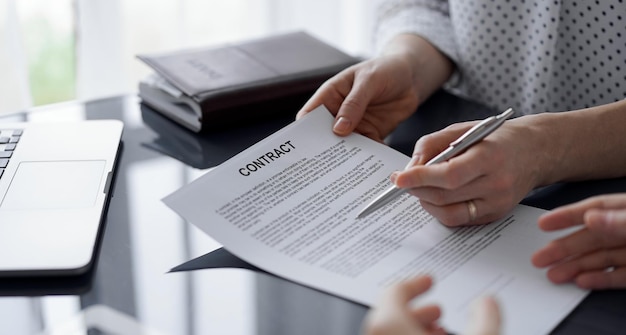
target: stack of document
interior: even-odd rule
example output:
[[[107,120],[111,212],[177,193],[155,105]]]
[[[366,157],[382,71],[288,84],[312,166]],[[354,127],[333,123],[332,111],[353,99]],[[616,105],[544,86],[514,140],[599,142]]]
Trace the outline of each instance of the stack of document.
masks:
[[[263,105],[264,102],[278,103],[282,100],[290,101],[303,95],[302,103],[326,80],[345,68],[356,63],[358,59],[349,55],[326,43],[304,32],[295,32],[222,45],[137,56],[138,58],[151,67],[156,73],[140,81],[139,94],[143,102],[183,126],[197,132],[206,129],[214,129],[233,124],[267,118],[275,110]]]

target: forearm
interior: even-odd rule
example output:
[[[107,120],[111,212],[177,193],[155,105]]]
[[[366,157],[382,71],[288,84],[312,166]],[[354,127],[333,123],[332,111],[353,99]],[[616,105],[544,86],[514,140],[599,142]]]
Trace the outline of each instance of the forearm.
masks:
[[[535,148],[544,152],[538,153],[539,161],[543,168],[542,178],[538,181],[541,186],[561,181],[570,181],[626,176],[626,99],[618,102],[582,110],[560,113],[534,115],[535,120],[532,127],[536,129]]]
[[[408,33],[406,34],[400,34],[390,40],[383,50],[381,56],[400,56],[406,60],[410,65],[412,76],[417,92],[420,104],[426,100],[430,95],[443,86],[443,85],[450,77],[454,70],[454,65],[452,61],[425,39],[417,35]]]

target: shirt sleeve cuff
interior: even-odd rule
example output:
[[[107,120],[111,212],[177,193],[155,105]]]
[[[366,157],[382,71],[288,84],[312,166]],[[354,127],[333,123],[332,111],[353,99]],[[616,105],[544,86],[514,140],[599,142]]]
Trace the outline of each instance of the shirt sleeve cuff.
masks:
[[[380,54],[385,45],[396,35],[404,33],[410,33],[418,35],[426,39],[453,62],[457,64],[458,57],[457,48],[453,31],[452,23],[448,14],[433,8],[416,6],[408,8],[404,8],[393,13],[389,13],[381,17],[376,28],[375,38],[374,42],[376,53]],[[446,83],[446,87],[455,87],[460,78],[457,70]]]

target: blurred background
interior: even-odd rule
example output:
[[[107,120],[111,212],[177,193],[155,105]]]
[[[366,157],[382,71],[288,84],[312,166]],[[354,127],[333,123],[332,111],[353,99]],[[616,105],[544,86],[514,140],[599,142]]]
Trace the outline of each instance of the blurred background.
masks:
[[[149,68],[135,58],[136,54],[220,44],[296,30],[304,30],[324,41],[352,55],[368,57],[372,51],[373,0],[349,0],[158,0],[0,0],[0,113],[11,113],[35,106],[71,100],[86,100],[136,92],[139,80],[149,73]]]
[[[28,108],[74,100],[84,101],[124,94],[135,94],[140,80],[151,70],[134,56],[139,54],[221,44],[292,31],[302,30],[352,55],[367,57],[372,47],[373,0],[54,0],[0,0],[0,114],[14,113]],[[138,239],[130,248],[129,267],[120,270],[104,263],[99,271],[102,278],[125,279],[129,285],[119,289],[113,281],[83,296],[7,297],[0,298],[0,334],[86,334],[84,320],[99,318],[106,321],[98,327],[127,325],[133,334],[159,334],[204,333],[202,329],[228,329],[221,333],[256,334],[256,305],[253,299],[272,300],[277,291],[250,272],[224,270],[220,278],[201,272],[180,276],[161,276],[173,266],[217,248],[218,244],[193,226],[185,224],[165,207],[160,211],[145,210],[181,184],[193,179],[204,172],[180,166],[164,156],[157,159],[138,158],[127,166],[125,179],[136,185],[149,183],[150,187],[130,187],[122,193],[129,198],[129,215],[134,223],[118,223],[115,237]],[[324,309],[340,332],[350,318],[344,314],[350,311],[341,300],[336,307]],[[69,113],[85,113],[80,104],[63,105],[63,113],[50,114],[57,120]],[[205,292],[203,288],[220,287],[226,284],[243,289],[237,291]],[[125,133],[140,128],[141,120],[125,119]],[[162,181],[175,175],[182,177],[172,185]],[[131,311],[117,301],[131,301]],[[46,113],[36,113],[31,117],[45,117]],[[203,311],[195,319],[192,310]],[[116,329],[105,334],[124,334]],[[162,306],[185,306],[173,310]],[[255,290],[265,292],[258,298]],[[180,220],[181,225],[167,225]],[[96,309],[85,308],[99,303]],[[193,293],[206,298],[195,299]],[[155,230],[155,222],[163,224]],[[67,120],[77,120],[71,114]],[[145,171],[159,171],[160,175]],[[158,252],[159,257],[149,257]],[[294,307],[285,305],[287,311]]]

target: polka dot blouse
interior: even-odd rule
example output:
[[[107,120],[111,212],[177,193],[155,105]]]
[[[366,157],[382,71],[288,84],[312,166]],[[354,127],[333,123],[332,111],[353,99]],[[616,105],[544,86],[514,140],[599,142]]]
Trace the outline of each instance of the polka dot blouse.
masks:
[[[504,0],[397,0],[382,2],[377,12],[376,44],[380,47],[396,34],[409,32],[422,35],[457,64],[457,72],[448,86],[466,96],[498,109],[503,109],[510,106],[523,114],[572,110],[613,102],[626,98],[626,0],[556,0],[552,1]]]

